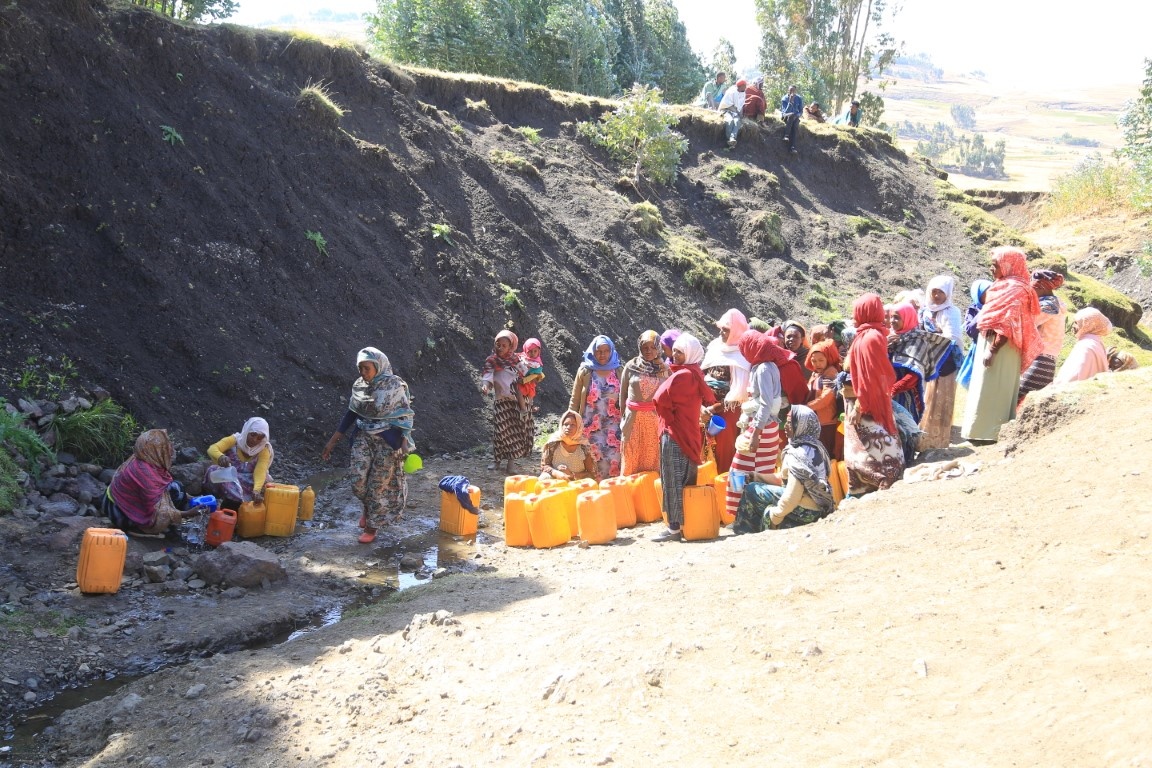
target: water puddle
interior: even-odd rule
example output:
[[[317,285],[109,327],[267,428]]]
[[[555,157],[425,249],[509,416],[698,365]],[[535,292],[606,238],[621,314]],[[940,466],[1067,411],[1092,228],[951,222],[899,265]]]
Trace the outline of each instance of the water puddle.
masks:
[[[373,549],[365,564],[367,569],[359,579],[365,585],[377,585],[401,590],[426,583],[439,568],[454,568],[472,559],[475,553],[475,537],[462,538],[434,529],[406,537],[393,544],[382,545]],[[405,561],[405,555],[414,556]]]

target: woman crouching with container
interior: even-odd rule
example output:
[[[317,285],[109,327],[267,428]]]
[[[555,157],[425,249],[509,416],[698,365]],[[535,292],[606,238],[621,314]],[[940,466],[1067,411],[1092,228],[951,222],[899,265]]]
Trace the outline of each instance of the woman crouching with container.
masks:
[[[215,496],[221,499],[224,507],[237,510],[240,504],[251,501],[262,502],[266,483],[270,481],[268,471],[275,453],[269,441],[269,424],[264,418],[252,417],[245,422],[240,432],[222,438],[207,449],[207,454],[215,466],[210,465],[205,472],[204,485],[211,488]],[[225,472],[232,467],[233,473]]]
[[[321,457],[327,462],[341,438],[351,430],[355,430],[351,453],[351,471],[354,479],[353,492],[362,503],[364,511],[358,526],[364,529],[358,541],[366,544],[374,541],[379,527],[395,522],[402,518],[407,496],[407,483],[404,467],[405,456],[416,448],[411,436],[414,416],[408,386],[404,380],[393,374],[389,359],[379,350],[368,346],[357,354],[357,367],[361,376],[354,383],[346,414],[324,448]]]
[[[165,430],[153,429],[144,432],[136,440],[132,456],[117,469],[102,501],[102,513],[111,520],[113,526],[133,535],[141,535],[159,538],[171,528],[179,525],[184,518],[195,516],[201,512],[200,508],[182,511],[188,500],[179,483],[173,480],[171,473],[173,448]]]

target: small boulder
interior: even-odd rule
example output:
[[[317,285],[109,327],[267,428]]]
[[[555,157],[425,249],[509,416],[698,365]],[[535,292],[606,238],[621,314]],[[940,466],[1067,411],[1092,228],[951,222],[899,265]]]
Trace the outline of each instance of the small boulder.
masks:
[[[166,565],[144,565],[142,570],[145,580],[150,583],[162,583],[168,580],[171,569]]]
[[[191,496],[197,496],[203,494],[203,481],[207,466],[209,465],[209,461],[195,461],[191,463],[173,465],[171,469],[172,477],[181,484],[185,492]]]
[[[77,463],[77,459],[73,454],[66,452],[58,452],[56,456],[58,463],[67,466],[75,465]]]
[[[213,551],[200,555],[193,564],[196,574],[209,584],[224,584],[249,588],[260,586],[265,581],[276,582],[287,578],[287,573],[275,554],[251,542],[225,542]]]
[[[414,572],[420,570],[424,565],[424,561],[421,556],[413,553],[406,553],[400,558],[399,567],[402,572]]]
[[[42,410],[34,403],[22,398],[18,400],[18,406],[21,412],[32,417],[33,418],[38,419],[44,415]]]
[[[66,414],[72,414],[79,409],[79,403],[77,397],[69,397],[59,404],[60,409]]]
[[[173,463],[179,465],[188,464],[200,461],[201,457],[200,452],[194,447],[185,447],[176,452]]]
[[[81,516],[56,517],[53,522],[60,526],[60,530],[49,535],[46,540],[47,547],[50,551],[59,552],[69,552],[76,551],[85,530],[92,527],[101,527],[102,523],[99,519]]]
[[[40,511],[47,516],[52,518],[77,516],[81,509],[81,505],[77,500],[63,494],[53,494],[52,499],[42,505]]]

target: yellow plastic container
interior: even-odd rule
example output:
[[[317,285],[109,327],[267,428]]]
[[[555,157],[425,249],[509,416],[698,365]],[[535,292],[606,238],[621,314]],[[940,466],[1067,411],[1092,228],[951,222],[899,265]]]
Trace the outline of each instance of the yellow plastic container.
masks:
[[[719,518],[722,525],[729,525],[735,521],[735,516],[728,514],[726,500],[729,476],[728,471],[715,476],[713,480],[713,486],[718,509]]]
[[[558,503],[563,511],[569,524],[570,538],[576,538],[579,534],[579,528],[576,503],[578,497],[582,490],[571,485],[571,483],[555,489],[558,493]]]
[[[577,510],[580,538],[591,544],[604,544],[615,540],[617,532],[615,510],[610,490],[586,490],[577,497]]]
[[[629,480],[636,517],[638,523],[649,523],[658,521],[662,518],[660,499],[654,483],[659,479],[657,473],[651,472],[629,475]]]
[[[558,489],[546,489],[540,493],[527,497],[526,513],[532,545],[537,548],[551,548],[567,543],[571,537],[568,519],[560,498],[562,491]]]
[[[300,505],[300,486],[275,483],[267,483],[265,487],[264,502],[267,511],[265,524],[264,535],[279,537],[288,537],[293,535]]]
[[[843,492],[846,498],[849,494],[851,489],[848,471],[845,461],[836,461],[836,470],[838,474]]]
[[[309,521],[313,519],[315,498],[316,495],[311,486],[307,486],[300,494],[300,501],[299,520],[304,521]]]
[[[617,529],[634,527],[637,521],[635,509],[632,498],[632,490],[627,477],[611,477],[600,482],[600,489],[611,491]]]
[[[235,533],[243,538],[251,538],[265,535],[267,509],[265,503],[245,502],[240,505],[237,514],[237,521]]]
[[[519,547],[532,546],[532,539],[527,517],[527,510],[528,500],[534,498],[534,494],[510,493],[505,496],[504,506],[505,541],[507,546]]]
[[[569,486],[579,489],[581,493],[591,490],[599,490],[599,485],[596,480],[589,478],[583,478],[585,479],[574,480],[569,482]]]
[[[569,483],[567,480],[555,478],[538,478],[536,483],[535,492],[539,492],[549,488],[558,488],[567,487]]]
[[[450,534],[462,536],[471,536],[476,534],[479,516],[468,511],[461,506],[454,492],[441,491],[440,516],[440,529]],[[478,487],[469,484],[468,489],[469,498],[478,510],[480,506],[481,492]]]
[[[700,486],[685,486],[683,495],[684,514],[683,535],[686,541],[694,541],[714,539],[719,536],[720,516],[717,507],[714,485]]]
[[[844,498],[844,490],[841,481],[839,471],[837,466],[840,462],[833,460],[831,464],[828,478],[835,504],[838,505]]]
[[[83,535],[79,556],[76,580],[81,592],[87,594],[110,594],[118,592],[122,580],[127,548],[127,537],[123,532],[117,529],[87,528]]]
[[[714,479],[717,473],[717,468],[713,459],[697,466],[697,474],[696,485],[703,486],[712,485]]]
[[[529,494],[536,492],[538,480],[538,476],[528,475],[510,475],[505,478],[504,483],[504,494],[506,496],[512,493]]]

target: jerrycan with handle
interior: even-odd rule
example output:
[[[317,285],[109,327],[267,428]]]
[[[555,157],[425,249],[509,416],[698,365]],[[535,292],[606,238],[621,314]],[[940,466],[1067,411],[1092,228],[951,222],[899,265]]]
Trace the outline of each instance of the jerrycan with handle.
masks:
[[[232,540],[237,520],[237,515],[235,511],[227,509],[219,509],[211,513],[205,532],[205,542],[212,547],[217,547],[223,543]]]
[[[304,521],[308,521],[313,520],[315,499],[316,495],[311,486],[307,486],[300,494],[300,499],[299,520]]]
[[[267,517],[267,509],[264,503],[252,501],[242,503],[237,512],[237,521],[235,529],[235,533],[243,538],[252,538],[265,535],[265,528]]]

